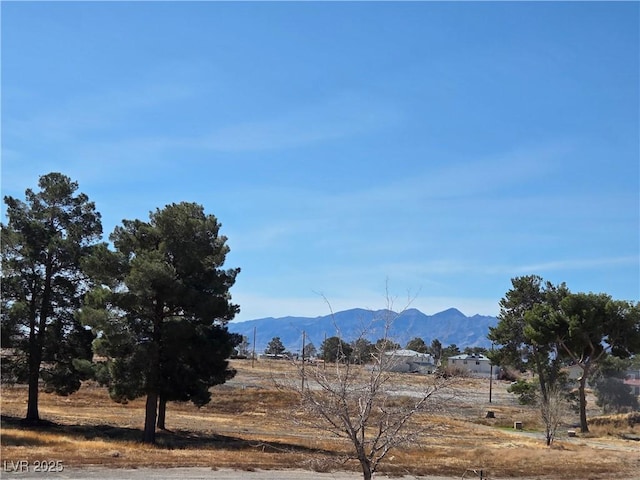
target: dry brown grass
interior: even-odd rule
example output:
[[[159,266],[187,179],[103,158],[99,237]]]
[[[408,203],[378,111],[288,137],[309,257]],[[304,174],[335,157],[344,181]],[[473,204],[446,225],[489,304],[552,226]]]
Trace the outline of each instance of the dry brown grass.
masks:
[[[356,462],[346,460],[349,444],[309,428],[299,421],[298,397],[293,393],[276,389],[274,380],[282,380],[294,373],[286,362],[258,362],[251,369],[251,362],[235,361],[238,375],[232,382],[215,388],[212,403],[200,409],[190,404],[171,403],[168,407],[167,424],[170,431],[158,433],[158,446],[140,444],[145,402],[141,399],[122,405],[112,402],[104,389],[91,384],[84,385],[79,392],[67,398],[41,393],[40,414],[50,424],[38,427],[24,427],[20,421],[26,411],[26,390],[24,386],[2,388],[2,458],[8,461],[50,459],[62,460],[66,466],[97,465],[115,467],[207,466],[212,468],[273,469],[300,467],[315,471],[358,470]],[[637,432],[638,424],[623,426],[611,421],[601,428],[592,421],[593,433],[587,438],[558,440],[549,450],[542,440],[512,432],[513,419],[522,420],[529,430],[539,428],[535,410],[521,407],[498,392],[493,404],[483,403],[473,396],[487,387],[483,380],[465,379],[456,386],[460,393],[453,411],[417,415],[413,427],[423,432],[415,446],[392,452],[382,469],[385,473],[418,475],[437,474],[459,478],[467,468],[482,468],[494,478],[523,476],[547,478],[584,479],[633,478],[640,467],[639,443],[618,438],[620,432]],[[424,382],[424,377],[399,374],[395,380],[404,387]],[[488,407],[496,413],[496,419],[484,419]],[[467,394],[476,401],[469,403],[464,402]],[[597,428],[607,429],[599,434]]]

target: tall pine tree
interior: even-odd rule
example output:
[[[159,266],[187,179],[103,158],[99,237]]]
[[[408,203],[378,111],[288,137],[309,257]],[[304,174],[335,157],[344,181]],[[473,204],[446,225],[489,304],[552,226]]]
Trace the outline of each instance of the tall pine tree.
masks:
[[[39,381],[43,380],[45,389],[68,395],[77,390],[92,356],[91,349],[92,333],[81,326],[74,315],[89,284],[81,266],[84,258],[89,255],[102,233],[100,215],[85,194],[77,193],[78,184],[62,173],[50,173],[39,178],[40,191],[26,190],[24,202],[8,195],[4,200],[7,210],[8,223],[2,226],[2,312],[1,316],[2,347],[12,349],[13,355],[2,362],[3,380],[26,381],[28,385],[27,421],[36,422],[40,420],[38,407]]]
[[[230,290],[240,269],[222,269],[229,248],[226,243],[227,238],[219,234],[220,225],[215,216],[205,214],[202,206],[184,202],[169,205],[150,214],[150,221],[126,220],[109,236],[115,248],[112,259],[100,263],[115,265],[113,279],[103,278],[104,287],[89,294],[87,305],[82,313],[83,321],[93,327],[98,337],[95,344],[96,353],[107,358],[100,378],[109,384],[110,396],[120,402],[146,395],[146,408],[143,442],[154,443],[158,412],[160,408],[162,426],[166,400],[191,400],[200,406],[209,400],[208,387],[225,381],[232,373],[226,361],[238,340],[226,330],[226,325],[240,309],[231,302]],[[104,249],[100,254],[109,257]]]

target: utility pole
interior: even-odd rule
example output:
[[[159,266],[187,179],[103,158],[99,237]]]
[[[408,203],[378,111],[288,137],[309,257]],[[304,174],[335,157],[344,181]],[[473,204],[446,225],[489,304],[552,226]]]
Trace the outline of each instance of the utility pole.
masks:
[[[303,331],[302,334],[302,371],[301,369],[302,377],[302,383],[301,388],[302,386],[302,392],[304,391],[305,375],[305,331]]]
[[[493,368],[493,364],[491,360],[490,367],[490,372],[489,399],[489,403],[492,403],[492,392]],[[492,352],[493,354],[494,345],[493,341],[492,344]]]
[[[326,365],[327,361],[326,356],[326,351],[325,351],[323,351],[323,370],[327,371],[326,370]],[[323,343],[325,350],[327,345],[326,346],[327,335],[325,331],[324,336],[324,345]]]
[[[493,370],[493,366],[491,363],[490,370],[490,376],[489,395],[489,403],[492,403],[492,386]]]
[[[253,342],[252,361],[252,368],[254,368],[255,356],[256,338],[256,328],[258,328],[254,326],[253,337]]]

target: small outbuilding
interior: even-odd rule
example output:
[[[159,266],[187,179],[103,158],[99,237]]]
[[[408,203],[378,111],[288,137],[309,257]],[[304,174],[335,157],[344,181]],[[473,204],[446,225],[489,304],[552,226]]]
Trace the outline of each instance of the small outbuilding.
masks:
[[[433,355],[405,349],[401,349],[399,350],[388,351],[384,354],[391,361],[387,362],[388,366],[387,370],[395,372],[414,373],[430,374],[434,372],[436,368]]]
[[[452,368],[468,372],[470,375],[480,377],[490,377],[492,373],[491,362],[489,358],[481,354],[463,354],[454,356],[448,358],[448,366]],[[497,368],[493,370],[493,375],[497,374],[498,370]]]

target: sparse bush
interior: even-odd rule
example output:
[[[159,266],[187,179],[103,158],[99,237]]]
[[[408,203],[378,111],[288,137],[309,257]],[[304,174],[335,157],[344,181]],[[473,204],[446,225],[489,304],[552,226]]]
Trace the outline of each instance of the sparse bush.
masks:
[[[633,413],[613,415],[592,418],[591,423],[594,425],[602,426],[607,425],[611,425],[617,428],[621,428],[627,426],[632,428],[636,425],[640,425],[640,412],[631,412]]]
[[[436,371],[435,375],[439,378],[446,378],[444,379],[455,377],[465,377],[469,376],[469,372],[467,370],[457,367],[449,366],[444,367],[439,367]]]
[[[334,461],[326,458],[321,457],[319,458],[311,458],[308,462],[308,467],[312,470],[319,473],[329,473],[333,471]]]

